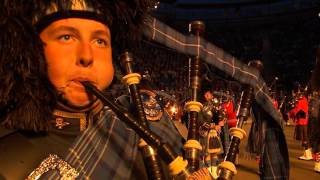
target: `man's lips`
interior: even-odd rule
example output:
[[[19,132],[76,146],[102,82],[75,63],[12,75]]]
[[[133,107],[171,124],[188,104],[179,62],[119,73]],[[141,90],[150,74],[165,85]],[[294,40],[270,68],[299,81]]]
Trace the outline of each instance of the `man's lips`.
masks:
[[[96,84],[96,83],[88,78],[74,78],[76,79],[72,79],[70,83],[70,86],[72,86],[77,89],[84,91],[85,89],[85,87],[80,83],[83,82],[88,82],[94,85]]]
[[[94,85],[96,85],[96,82],[93,80],[89,78],[81,77],[76,78],[72,79],[73,82],[77,82],[76,83],[81,85],[81,86],[83,85],[79,82],[88,82]]]
[[[81,77],[77,77],[77,78],[72,79],[72,81],[79,81],[77,82],[86,81],[92,83],[94,83],[94,81],[90,78]]]

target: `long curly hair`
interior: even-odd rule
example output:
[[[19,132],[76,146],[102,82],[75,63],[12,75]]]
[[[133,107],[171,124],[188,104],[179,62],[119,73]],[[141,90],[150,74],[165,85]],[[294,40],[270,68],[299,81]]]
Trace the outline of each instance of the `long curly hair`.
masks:
[[[48,0],[44,1],[40,0],[4,0],[0,6],[0,27],[1,31],[0,36],[0,124],[6,127],[25,130],[38,131],[47,131],[49,128],[49,122],[53,117],[52,113],[57,102],[57,98],[56,92],[47,75],[47,66],[43,49],[43,45],[39,36],[39,32],[36,26],[35,17],[41,18],[46,16],[47,9],[54,4],[58,7],[58,11],[68,12],[71,4],[77,1],[84,1],[89,4],[96,12],[106,17],[105,20],[111,31],[112,35],[112,41],[120,44],[125,42],[137,40],[142,29],[150,8],[154,4],[154,0]]]
[[[54,88],[48,80],[46,62],[44,58],[42,46],[39,36],[35,32],[33,27],[29,25],[23,17],[16,16],[12,16],[1,22],[0,27],[2,30],[2,35],[0,35],[0,92],[1,124],[7,127],[28,130],[43,131],[47,130],[48,126],[47,122],[51,117],[50,115],[53,109],[55,102]]]

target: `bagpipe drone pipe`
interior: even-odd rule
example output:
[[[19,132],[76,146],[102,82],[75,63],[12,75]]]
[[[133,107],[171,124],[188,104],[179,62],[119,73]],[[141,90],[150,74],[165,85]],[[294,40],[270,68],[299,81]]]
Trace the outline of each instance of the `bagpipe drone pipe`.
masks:
[[[122,79],[123,83],[124,83],[129,87],[129,91],[131,98],[133,102],[133,106],[141,125],[148,129],[148,125],[147,121],[146,116],[141,98],[140,91],[138,84],[140,83],[141,75],[134,72],[133,65],[133,55],[127,50],[121,54],[119,58],[125,75]],[[139,145],[138,145],[143,157],[144,162],[146,170],[148,175],[148,179],[153,180],[157,180],[165,179],[165,177],[157,151],[156,151],[150,146],[142,139],[140,139]]]
[[[231,141],[223,162],[219,165],[218,170],[219,180],[227,180],[232,179],[235,174],[237,174],[237,172],[236,168],[234,164],[236,159],[236,157],[239,151],[240,145],[241,140],[246,137],[246,133],[244,129],[243,128],[244,123],[246,122],[250,114],[250,111],[252,103],[254,96],[254,92],[252,87],[247,85],[241,94],[240,103],[238,106],[237,117],[237,126],[230,129]],[[259,66],[262,66],[260,62],[261,61],[250,61],[248,66],[256,68],[259,70]]]

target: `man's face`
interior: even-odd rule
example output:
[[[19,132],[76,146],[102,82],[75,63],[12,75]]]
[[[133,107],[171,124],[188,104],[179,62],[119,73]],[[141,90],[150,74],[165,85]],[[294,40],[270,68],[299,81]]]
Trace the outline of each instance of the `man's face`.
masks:
[[[48,74],[50,80],[58,92],[70,104],[76,106],[84,106],[90,103],[89,97],[84,88],[80,83],[80,81],[89,81],[101,90],[106,88],[112,82],[114,70],[112,63],[111,37],[109,28],[105,25],[99,22],[92,20],[76,18],[69,18],[56,21],[51,24],[40,33],[40,37],[44,44],[44,51],[48,67]]]
[[[207,101],[209,101],[213,99],[213,96],[211,92],[210,91],[206,91],[208,92],[205,92],[204,96]]]

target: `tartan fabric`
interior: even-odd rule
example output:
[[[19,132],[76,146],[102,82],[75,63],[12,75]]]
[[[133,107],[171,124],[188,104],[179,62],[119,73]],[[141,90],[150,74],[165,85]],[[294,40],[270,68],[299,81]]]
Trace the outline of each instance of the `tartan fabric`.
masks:
[[[162,138],[163,142],[169,143],[172,147],[174,151],[179,153],[179,151],[181,155],[183,145],[182,142],[183,141],[181,136],[169,116],[166,112],[164,112],[162,117],[161,117],[160,121],[148,121],[149,123],[150,128],[153,132],[157,132],[155,133]]]
[[[257,153],[261,156],[260,167],[260,179],[275,179],[284,180],[289,179],[289,158],[285,135],[277,122],[273,121],[271,116],[259,106],[254,102],[252,107],[252,111],[254,115],[254,123],[251,130],[248,138],[249,146],[251,145],[251,152]]]
[[[235,79],[244,84],[248,84],[254,88],[256,102],[263,108],[262,113],[266,114],[263,119],[259,119],[260,124],[270,124],[272,125],[263,131],[267,133],[262,140],[264,145],[264,160],[263,173],[260,179],[288,179],[289,175],[289,164],[286,141],[282,128],[282,117],[279,111],[274,108],[273,101],[269,95],[268,88],[260,74],[256,69],[249,67],[238,60],[233,56],[227,53],[221,49],[202,38],[191,35],[186,36],[179,32],[178,32],[155,18],[151,18],[147,23],[147,27],[144,32],[145,36],[152,40],[185,54],[192,56],[198,56],[205,61],[210,64],[221,70]],[[254,132],[258,134],[263,132]]]
[[[76,179],[109,179],[126,180],[135,175],[132,171],[133,165],[138,152],[138,146],[137,146],[139,138],[137,134],[116,117],[110,109],[106,109],[104,114],[93,127],[88,128],[83,134],[79,136],[68,150],[67,154],[64,159],[67,162],[80,173],[79,177]],[[181,138],[179,138],[178,132],[174,129],[171,123],[162,119],[159,123],[155,122],[150,125],[152,130],[156,131],[155,133],[167,141],[171,145],[173,146],[177,153],[181,154],[182,147]],[[54,171],[51,171],[44,176],[43,179],[60,179],[58,173]]]
[[[280,128],[277,128],[276,125],[269,125],[266,131],[265,144],[264,150],[261,159],[262,157],[262,163],[260,179],[270,179],[285,180],[289,179],[289,167],[288,150],[285,148],[286,146],[285,138],[283,133]]]

